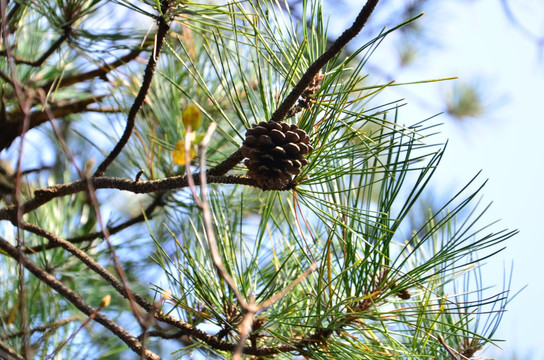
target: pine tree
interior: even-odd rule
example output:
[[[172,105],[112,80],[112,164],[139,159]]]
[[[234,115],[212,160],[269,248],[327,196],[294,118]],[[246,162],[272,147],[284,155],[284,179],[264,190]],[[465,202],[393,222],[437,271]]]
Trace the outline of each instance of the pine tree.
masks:
[[[483,188],[476,177],[437,210],[422,215],[416,205],[444,155],[445,145],[433,142],[437,124],[431,118],[404,125],[400,102],[379,103],[380,96],[391,84],[368,84],[365,62],[389,34],[416,21],[418,16],[365,39],[362,46],[341,52],[368,21],[379,0],[368,0],[353,23],[331,44],[320,1],[304,1],[301,21],[292,16],[287,4],[254,0],[219,4],[166,0],[152,2],[128,0],[1,1],[2,50],[0,54],[2,149],[15,166],[2,162],[0,262],[0,359],[177,358],[197,353],[213,358],[408,359],[441,358],[468,359],[491,343],[509,297],[508,290],[491,292],[485,284],[481,261],[497,253],[516,231],[495,231],[483,219],[477,203]],[[425,220],[415,229],[409,218],[415,213]]]

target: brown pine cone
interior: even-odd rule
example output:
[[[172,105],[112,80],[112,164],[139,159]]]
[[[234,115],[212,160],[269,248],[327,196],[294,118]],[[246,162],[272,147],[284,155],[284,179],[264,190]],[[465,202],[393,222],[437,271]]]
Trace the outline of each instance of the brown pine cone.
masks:
[[[289,124],[282,122],[261,122],[258,124],[254,124],[251,129],[247,130],[245,139],[242,148],[243,155],[247,158],[244,162],[248,169],[247,175],[256,181],[263,190],[281,189],[290,183],[293,177],[300,173],[302,167],[309,162],[303,157],[312,152],[314,148],[309,144],[310,140],[306,132],[294,124]]]

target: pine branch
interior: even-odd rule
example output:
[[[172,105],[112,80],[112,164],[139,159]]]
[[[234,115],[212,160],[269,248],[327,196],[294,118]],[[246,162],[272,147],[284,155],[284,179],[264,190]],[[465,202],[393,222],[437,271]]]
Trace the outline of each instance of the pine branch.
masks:
[[[109,73],[119,67],[125,65],[129,62],[137,58],[142,51],[142,49],[132,49],[129,53],[110,63],[99,67],[98,68],[84,73],[72,75],[48,83],[40,87],[47,93],[51,88],[63,88],[95,78],[104,78]]]
[[[44,53],[41,57],[33,61],[22,59],[16,58],[18,57],[13,58],[15,64],[21,64],[28,65],[34,67],[41,67],[46,60],[57,50],[59,49],[63,42],[67,40],[71,31],[71,30],[68,26],[64,32]],[[0,52],[0,56],[7,56],[7,52],[3,51],[4,52]]]
[[[117,233],[131,226],[144,221],[153,217],[152,214],[154,210],[164,202],[161,194],[145,209],[143,213],[120,224],[115,226],[107,227],[109,235]],[[105,236],[103,231],[99,231],[80,236],[66,239],[69,242],[73,244],[77,244],[82,242],[89,241]],[[24,253],[36,253],[42,251],[60,247],[59,243],[50,242],[44,245],[40,245],[24,249]]]
[[[34,210],[51,200],[55,198],[82,192],[88,189],[88,183],[95,189],[114,189],[128,191],[141,194],[147,193],[160,192],[188,187],[188,181],[186,176],[177,176],[158,180],[142,181],[121,178],[107,177],[93,177],[86,180],[79,180],[65,184],[52,186],[47,188],[35,190],[35,197],[21,205],[21,213],[24,214]],[[208,176],[208,183],[233,184],[240,184],[260,188],[258,184],[252,179],[246,177],[236,176]],[[17,209],[15,204],[7,207],[0,209],[0,220],[10,220],[16,215]],[[196,185],[200,185],[199,173],[193,174],[193,178]]]
[[[6,344],[1,341],[0,342],[0,359],[15,360],[26,360],[20,355],[13,349]]]
[[[29,116],[28,129],[36,127],[47,121],[57,118],[61,118],[73,114],[92,111],[88,106],[98,102],[108,95],[102,95],[98,96],[94,96],[74,101],[62,101],[46,104],[47,108],[46,110],[37,110],[30,113]],[[21,132],[23,114],[19,113],[15,114],[7,114],[7,118],[4,124],[2,124],[2,131],[0,135],[0,150],[4,149],[10,146],[15,139],[20,136]]]
[[[20,228],[46,238],[71,253],[83,262],[88,268],[92,270],[104,279],[121,295],[127,299],[132,298],[145,310],[151,312],[156,319],[167,323],[174,326],[183,331],[185,335],[192,336],[200,340],[217,349],[222,350],[234,351],[237,344],[231,344],[220,340],[186,323],[176,319],[156,309],[154,305],[146,300],[140,295],[125,287],[117,278],[97,263],[89,256],[84,252],[65,240],[56,236],[44,229],[32,224],[20,222]],[[5,249],[7,245],[12,246],[0,237],[0,248],[4,250],[11,256],[11,252]],[[44,282],[63,295],[67,300],[72,301],[45,280]],[[21,264],[34,273],[24,262]],[[253,353],[253,350],[244,349],[245,352]],[[268,353],[271,349],[259,349]],[[19,254],[23,254],[23,251],[15,250]],[[41,271],[50,276],[49,274],[40,269]],[[131,292],[130,297],[127,291]],[[89,315],[91,313],[83,312]],[[38,276],[42,281],[42,278]]]
[[[21,331],[10,333],[5,334],[0,336],[0,340],[4,340],[20,336],[24,334],[32,334],[36,332],[49,332],[72,322],[81,320],[81,318],[77,316],[72,316],[65,319],[60,320],[52,323],[38,326],[31,328],[26,331]]]
[[[96,313],[96,309],[86,303],[82,297],[70,289],[65,286],[53,276],[42,269],[36,264],[29,259],[20,251],[3,238],[0,237],[0,248],[38,278],[42,282],[54,290],[75,306],[82,312],[88,316]],[[126,330],[116,323],[101,313],[97,313],[94,317],[95,320],[109,330],[133,350],[138,354],[144,354],[146,359],[153,360],[160,360],[160,357],[149,350],[143,349],[141,343]]]
[[[231,169],[235,166],[241,161],[243,160],[244,156],[243,156],[241,148],[239,148],[225,160],[211,169],[207,170],[207,176],[221,176],[227,173]]]
[[[93,176],[102,176],[106,170],[120,153],[128,142],[134,128],[136,116],[143,105],[145,99],[150,88],[158,58],[161,52],[165,38],[170,27],[168,21],[165,17],[170,8],[170,4],[168,0],[161,0],[161,14],[157,20],[157,33],[155,39],[155,45],[144,72],[143,80],[138,93],[130,110],[127,119],[125,130],[118,143],[114,148],[98,167]]]
[[[13,82],[9,76],[2,71],[0,71],[0,78],[13,87],[14,86]]]
[[[364,26],[373,11],[379,0],[368,0],[362,9],[354,22],[350,28],[346,29],[327,51],[326,51],[316,60],[310,66],[303,75],[299,81],[280,105],[273,114],[270,120],[279,122],[284,120],[297,101],[307,88],[322,68],[341,51],[343,47],[359,33]]]

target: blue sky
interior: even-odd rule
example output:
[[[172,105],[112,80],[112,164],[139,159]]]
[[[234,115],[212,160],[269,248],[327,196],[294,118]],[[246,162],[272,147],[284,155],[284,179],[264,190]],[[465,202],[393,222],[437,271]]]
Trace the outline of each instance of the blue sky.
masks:
[[[511,303],[499,330],[498,337],[505,339],[503,356],[514,352],[522,359],[544,359],[541,325],[544,321],[544,313],[536,310],[544,296],[544,281],[540,273],[544,248],[544,238],[538,213],[544,201],[541,178],[544,173],[542,138],[544,131],[544,117],[541,110],[544,78],[544,61],[538,45],[511,25],[506,17],[499,0],[480,0],[469,2],[440,2],[446,5],[432,8],[425,13],[441,46],[428,52],[413,69],[400,73],[400,82],[435,77],[458,76],[460,81],[480,79],[490,106],[485,116],[459,123],[443,115],[443,135],[449,139],[448,150],[434,185],[446,191],[452,186],[464,184],[478,171],[482,169],[482,179],[489,179],[485,192],[484,202],[494,201],[487,219],[501,219],[501,227],[520,229],[520,234],[508,242],[508,248],[484,267],[483,273],[487,283],[501,284],[504,267],[514,266],[512,288],[514,292],[527,284],[527,288]],[[444,95],[449,84],[418,85],[417,96],[426,98],[426,106],[415,105],[407,108],[408,116],[430,115],[442,111]],[[518,1],[514,6],[528,27],[533,28],[536,33],[543,31],[544,6],[536,1]],[[501,358],[501,353],[491,349],[480,355]],[[410,92],[404,94],[410,104]]]
[[[445,133],[451,140],[442,175],[460,182],[465,181],[475,172],[482,169],[484,178],[490,178],[485,192],[487,201],[493,201],[490,218],[502,219],[501,226],[520,229],[520,234],[509,241],[507,250],[489,263],[484,271],[490,281],[495,277],[495,283],[500,283],[503,267],[514,263],[513,286],[514,291],[527,284],[527,288],[512,302],[500,328],[499,337],[508,340],[503,346],[507,353],[516,352],[521,359],[544,359],[541,325],[544,321],[544,314],[536,310],[544,296],[544,281],[539,270],[542,259],[544,237],[538,219],[538,213],[544,200],[541,178],[544,173],[544,152],[541,138],[544,131],[544,117],[538,106],[542,103],[544,76],[544,64],[539,54],[540,50],[534,42],[512,27],[496,0],[484,0],[465,5],[450,6],[453,15],[442,29],[444,48],[433,53],[431,68],[439,64],[443,71],[462,78],[481,77],[487,81],[492,103],[489,114],[461,127],[451,123],[446,126]],[[488,356],[499,355],[496,351],[488,351]]]
[[[541,49],[535,41],[517,29],[507,17],[500,0],[442,1],[431,4],[421,20],[435,46],[423,50],[415,64],[401,70],[391,54],[398,44],[387,38],[373,55],[372,62],[401,82],[457,76],[460,82],[479,81],[488,109],[483,117],[459,122],[445,115],[439,116],[438,121],[443,123],[442,136],[449,141],[447,151],[433,184],[437,193],[459,189],[481,170],[480,180],[489,179],[484,191],[483,203],[493,202],[485,221],[502,220],[494,229],[519,229],[520,233],[506,243],[507,249],[488,262],[482,270],[485,284],[496,284],[496,293],[502,290],[503,274],[513,266],[512,293],[528,285],[510,304],[496,336],[507,341],[501,345],[505,352],[489,347],[479,356],[511,360],[514,353],[521,359],[544,359],[541,325],[544,321],[544,313],[537,310],[544,295],[544,280],[540,273],[544,248],[544,237],[538,213],[544,201],[541,178],[544,174],[544,152],[543,148],[544,116],[540,108],[544,94],[544,44]],[[401,121],[408,124],[444,111],[444,101],[447,91],[453,84],[448,82],[413,86],[399,90],[392,97],[404,97],[409,105],[402,108]],[[539,0],[518,0],[509,2],[515,15],[535,34],[544,34],[544,4]],[[343,18],[330,7],[331,23],[340,27],[350,23],[352,19]],[[360,1],[352,1],[354,9],[360,7]],[[342,25],[336,24],[338,17]]]

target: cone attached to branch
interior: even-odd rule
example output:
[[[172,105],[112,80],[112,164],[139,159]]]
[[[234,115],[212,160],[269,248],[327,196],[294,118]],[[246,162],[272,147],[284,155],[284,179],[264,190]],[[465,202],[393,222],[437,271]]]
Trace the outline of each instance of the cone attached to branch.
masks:
[[[314,150],[310,144],[310,140],[306,132],[294,124],[289,124],[282,122],[261,122],[258,124],[254,124],[246,133],[246,138],[242,147],[243,156],[247,158],[244,163],[248,169],[247,175],[256,181],[263,190],[282,189],[291,182],[293,177],[300,173],[302,167],[309,162],[303,157],[309,154]]]

